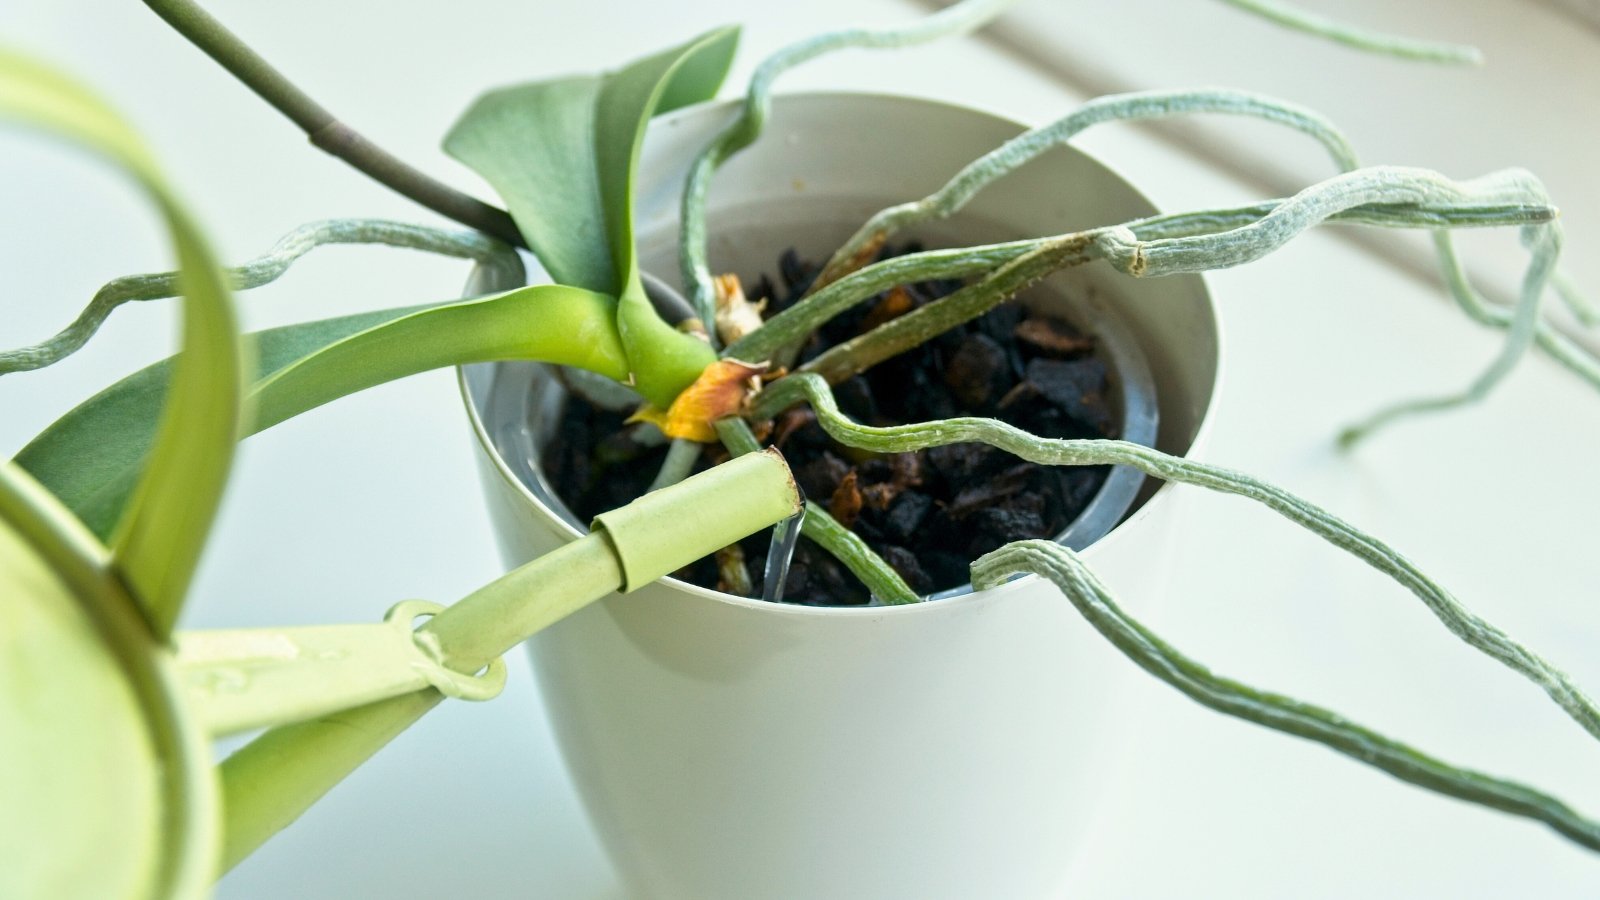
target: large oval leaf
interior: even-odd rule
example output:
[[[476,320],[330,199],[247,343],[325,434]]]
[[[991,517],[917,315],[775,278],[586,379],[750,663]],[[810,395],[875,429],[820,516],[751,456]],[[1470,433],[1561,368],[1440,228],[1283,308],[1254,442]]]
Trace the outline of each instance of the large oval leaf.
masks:
[[[596,102],[596,154],[600,189],[619,289],[618,324],[638,391],[663,410],[717,358],[707,343],[679,331],[661,319],[647,297],[639,268],[633,228],[633,194],[639,157],[649,119],[656,111],[712,97],[723,77],[737,41],[737,30],[725,29],[709,33],[687,45],[636,62],[605,79]]]
[[[633,193],[640,153],[649,121],[655,114],[713,98],[727,71],[737,46],[738,28],[730,27],[711,31],[683,45],[637,61],[602,78],[594,104],[593,155],[615,280],[609,292],[621,296],[633,289],[643,298],[633,226]]]
[[[624,197],[632,174],[633,146],[650,115],[712,98],[730,66],[738,35],[737,28],[720,29],[609,74],[577,76],[510,86],[487,92],[476,99],[445,135],[443,149],[481,175],[501,197],[533,251],[555,282],[617,295],[624,289],[617,244],[631,245],[631,214]],[[600,108],[603,93],[614,96],[602,116]],[[620,94],[632,98],[619,104]]]
[[[662,321],[648,301],[639,276],[633,230],[632,193],[639,152],[648,120],[656,113],[712,98],[725,76],[737,44],[738,29],[724,27],[605,75],[573,77],[500,89],[483,95],[463,114],[444,139],[445,150],[478,172],[501,196],[534,252],[557,283],[583,287],[620,297],[618,324],[636,388],[662,409],[716,357],[709,346]]]
[[[554,81],[512,86],[481,95],[444,137],[444,150],[479,173],[499,193],[527,243],[555,282],[614,294],[618,291],[593,153],[594,114],[601,81],[599,76],[581,76]]]

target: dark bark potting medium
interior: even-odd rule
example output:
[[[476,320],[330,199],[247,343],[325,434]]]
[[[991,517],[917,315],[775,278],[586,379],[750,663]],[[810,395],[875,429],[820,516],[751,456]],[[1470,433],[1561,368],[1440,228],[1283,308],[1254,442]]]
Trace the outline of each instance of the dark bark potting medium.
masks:
[[[920,595],[967,584],[970,561],[1011,541],[1058,536],[1093,498],[1107,476],[1107,467],[1054,467],[1032,464],[981,444],[961,444],[882,456],[843,446],[829,438],[808,408],[799,407],[777,417],[766,440],[783,451],[804,493],[865,539]],[[886,425],[970,415],[996,418],[1048,439],[1114,437],[1119,430],[1108,399],[1107,366],[1093,339],[1060,320],[1034,313],[1014,300],[834,387],[842,412],[865,424]],[[639,497],[650,486],[666,454],[666,444],[643,437],[646,426],[625,424],[628,413],[605,410],[569,394],[554,438],[543,453],[542,465],[552,487],[581,522]],[[939,280],[893,289],[838,316],[812,337],[798,358],[801,363],[887,320],[962,288],[961,281]],[[785,585],[784,601],[809,605],[861,605],[871,600],[865,588],[845,567],[808,539],[800,539]],[[765,532],[743,540],[737,549],[698,562],[674,574],[696,585],[759,597],[770,534]],[[751,302],[767,301],[763,316],[779,313],[804,295],[820,267],[788,251],[781,255],[776,282],[765,275],[746,289]],[[696,472],[728,458],[722,446],[706,445],[696,464]],[[910,243],[886,252],[884,257],[919,251]],[[747,584],[737,583],[740,555]]]

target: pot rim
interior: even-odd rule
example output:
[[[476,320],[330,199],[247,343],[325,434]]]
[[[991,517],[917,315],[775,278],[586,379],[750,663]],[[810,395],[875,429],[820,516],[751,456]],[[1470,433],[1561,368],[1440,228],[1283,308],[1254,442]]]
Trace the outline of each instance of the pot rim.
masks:
[[[836,618],[902,616],[933,608],[953,613],[970,606],[992,602],[1038,579],[1030,575],[987,590],[974,590],[952,597],[898,605],[874,606],[812,606],[775,602],[729,594],[666,576],[658,581],[697,598],[775,615],[802,618]],[[510,469],[490,438],[467,382],[466,366],[456,366],[456,380],[474,437],[487,455],[499,477],[572,541],[585,535],[537,497]],[[771,98],[774,105],[793,101],[868,100],[936,107],[983,118],[1019,131],[1032,127],[1006,116],[944,99],[880,91],[844,89],[830,89],[777,94]],[[1191,448],[1202,445],[1212,429],[1226,360],[1222,322],[1206,273],[1195,274],[1209,310],[1216,353],[1213,377],[1206,393],[1207,402],[1189,444]],[[1155,507],[1168,504],[1176,485],[1164,481],[1138,509],[1079,553],[1089,553],[1112,542],[1122,540],[1132,524],[1151,515]],[[683,107],[656,118],[651,124],[669,125],[686,117],[706,115],[709,110],[732,110],[744,103],[741,97]],[[1154,211],[1160,208],[1116,167],[1074,145],[1070,149],[1090,159],[1123,184]]]

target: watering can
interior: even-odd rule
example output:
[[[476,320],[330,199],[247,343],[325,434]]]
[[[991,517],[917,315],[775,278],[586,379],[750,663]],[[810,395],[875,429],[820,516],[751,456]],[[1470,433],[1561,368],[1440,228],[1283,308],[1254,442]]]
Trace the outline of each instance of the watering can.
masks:
[[[0,898],[183,898],[208,896],[214,878],[288,824],[366,759],[444,699],[486,700],[498,694],[506,679],[501,654],[559,619],[615,591],[629,592],[799,511],[801,501],[786,464],[776,450],[747,454],[597,517],[591,533],[507,574],[448,607],[420,601],[399,602],[379,623],[180,632],[163,641],[106,548],[53,497],[13,464],[0,464],[0,809],[0,842],[8,860],[0,869]],[[211,762],[211,738],[264,728],[264,732],[217,767]]]

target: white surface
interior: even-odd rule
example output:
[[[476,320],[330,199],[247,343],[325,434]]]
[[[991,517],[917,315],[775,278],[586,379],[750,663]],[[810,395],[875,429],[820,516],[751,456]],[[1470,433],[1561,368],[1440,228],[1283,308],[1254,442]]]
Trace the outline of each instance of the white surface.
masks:
[[[1542,358],[1530,361],[1481,409],[1400,427],[1347,460],[1327,448],[1335,426],[1392,398],[1458,386],[1495,352],[1495,337],[1462,322],[1434,293],[1327,235],[1309,235],[1270,260],[1213,277],[1227,326],[1227,374],[1210,458],[1284,483],[1393,541],[1477,609],[1595,686],[1600,684],[1597,535],[1600,401]],[[1137,679],[1142,727],[1077,883],[1081,897],[1262,896],[1590,897],[1600,890],[1600,862],[1539,827],[1406,788],[1322,749],[1222,719],[1155,683]],[[1448,758],[1530,781],[1600,815],[1600,750],[1532,688],[1458,645],[1397,588],[1240,501],[1197,496],[1177,571],[1182,587],[1152,626],[1225,673],[1318,701]],[[248,442],[186,624],[204,626],[375,619],[395,599],[453,599],[499,571],[471,467],[468,439],[449,375],[438,372],[342,401]],[[581,817],[517,654],[507,695],[490,705],[447,704],[221,883],[222,897],[621,897]],[[885,21],[911,10],[895,0],[793,4],[476,3],[393,6],[296,2],[215,4],[218,13],[355,124],[398,152],[467,186],[474,182],[436,151],[437,137],[476,91],[491,84],[610,64],[724,20],[752,19],[735,81],[780,42],[848,20]],[[294,131],[133,3],[82,6],[18,0],[0,6],[0,34],[71,65],[139,122],[229,258],[245,258],[304,220],[352,214],[429,218],[306,146]],[[17,345],[53,333],[107,277],[166,266],[149,214],[100,170],[6,135],[0,155],[0,200],[9,239],[0,243],[7,293],[0,342]],[[992,49],[972,43],[890,56],[852,53],[796,73],[784,84],[900,90],[985,106],[1032,122],[1052,118],[1078,99]],[[333,249],[308,259],[280,284],[246,299],[252,327],[453,294],[462,267],[382,250]],[[124,310],[85,355],[50,372],[0,378],[0,452],[11,452],[73,402],[171,345],[167,309]],[[1167,209],[1248,199],[1252,193],[1135,132],[1114,129],[1085,139]],[[1593,117],[1548,117],[1567,147],[1592,146]],[[1593,195],[1564,201],[1570,220],[1600,218]],[[1106,40],[1134,54],[1152,21]],[[1392,69],[1391,89],[1403,91],[1410,69]],[[1473,37],[1471,21],[1458,21],[1450,36]],[[1240,20],[1217,8],[1219,30]]]

